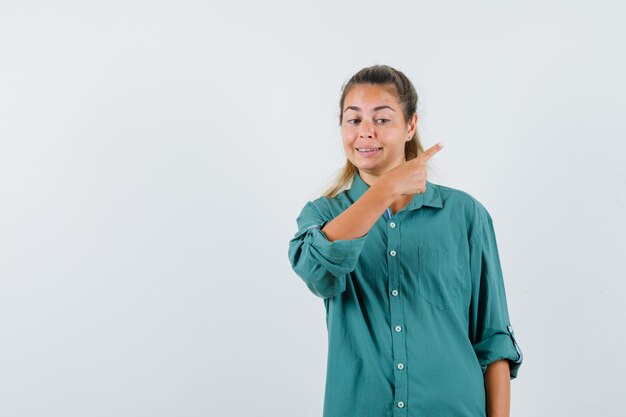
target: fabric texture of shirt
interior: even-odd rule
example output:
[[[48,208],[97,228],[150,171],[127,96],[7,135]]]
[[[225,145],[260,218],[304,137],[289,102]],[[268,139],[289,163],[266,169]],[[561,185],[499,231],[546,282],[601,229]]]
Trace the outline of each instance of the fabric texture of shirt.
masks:
[[[329,242],[321,229],[356,201],[370,187],[356,172],[351,187],[332,198],[323,197],[307,202],[297,219],[298,230],[289,242],[288,257],[293,269],[310,291],[324,301],[328,334],[328,349],[323,417],[392,417],[407,416],[486,417],[486,401],[484,375],[488,364],[501,359],[509,359],[510,379],[516,378],[522,362],[522,352],[515,339],[508,312],[504,283],[492,218],[484,206],[467,192],[426,181],[426,192],[414,195],[409,204],[396,214],[388,208],[364,237]]]

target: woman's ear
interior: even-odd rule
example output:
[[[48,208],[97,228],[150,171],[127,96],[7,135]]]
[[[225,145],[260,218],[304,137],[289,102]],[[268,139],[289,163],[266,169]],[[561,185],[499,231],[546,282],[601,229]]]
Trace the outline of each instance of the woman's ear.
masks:
[[[415,133],[418,119],[417,113],[413,113],[413,115],[409,121],[408,125],[407,126],[407,134],[408,138],[407,141],[412,139]]]

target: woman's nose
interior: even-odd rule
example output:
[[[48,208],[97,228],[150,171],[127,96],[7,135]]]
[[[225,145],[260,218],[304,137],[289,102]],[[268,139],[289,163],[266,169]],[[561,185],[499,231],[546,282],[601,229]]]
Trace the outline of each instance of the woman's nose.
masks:
[[[371,122],[367,121],[363,121],[360,125],[360,129],[359,133],[360,137],[367,138],[365,137],[369,138],[373,137],[374,133],[374,130],[372,125]]]

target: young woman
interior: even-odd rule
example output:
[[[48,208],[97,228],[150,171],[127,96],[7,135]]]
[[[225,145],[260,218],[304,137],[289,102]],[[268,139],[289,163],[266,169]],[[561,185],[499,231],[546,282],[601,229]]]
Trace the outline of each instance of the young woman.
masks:
[[[443,146],[438,143],[424,152],[417,131],[417,95],[412,84],[401,71],[382,65],[362,69],[344,85],[340,102],[340,120],[346,163],[335,184],[322,196],[306,203],[297,219],[298,230],[289,243],[288,256],[293,269],[313,293],[324,300],[329,344],[323,417],[447,416],[452,417],[509,416],[510,380],[516,378],[523,359],[509,320],[505,290],[492,219],[485,207],[467,192],[429,182],[426,178],[426,162]]]

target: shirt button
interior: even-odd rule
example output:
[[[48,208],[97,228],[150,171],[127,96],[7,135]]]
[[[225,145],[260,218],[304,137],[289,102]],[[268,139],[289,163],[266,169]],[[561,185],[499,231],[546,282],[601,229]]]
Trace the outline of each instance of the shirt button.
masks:
[[[397,404],[397,405],[399,408],[403,408],[405,405],[406,404],[402,401],[399,401]]]
[[[389,225],[391,228],[395,228],[396,226],[395,222],[390,222]]]
[[[394,290],[393,289],[391,293],[393,296],[397,296],[398,295],[398,291],[395,289]]]
[[[395,256],[396,255],[396,251],[394,250],[392,250],[389,252],[391,256]]]
[[[400,332],[402,331],[402,327],[400,325],[396,325],[398,326],[395,326],[395,330],[396,332]]]
[[[397,368],[401,370],[404,369],[404,364],[402,363],[398,363],[397,366]]]

